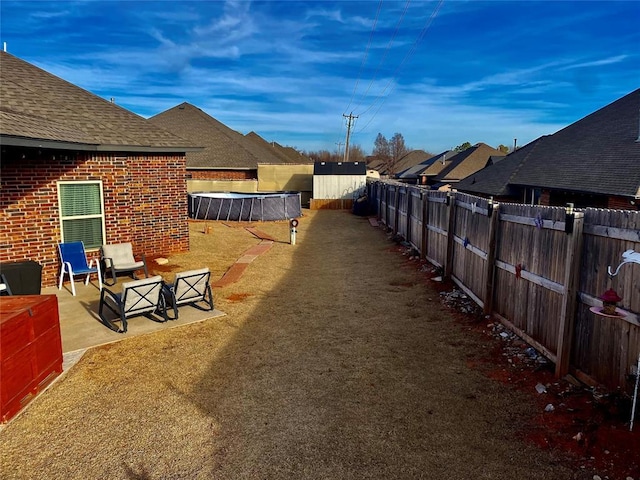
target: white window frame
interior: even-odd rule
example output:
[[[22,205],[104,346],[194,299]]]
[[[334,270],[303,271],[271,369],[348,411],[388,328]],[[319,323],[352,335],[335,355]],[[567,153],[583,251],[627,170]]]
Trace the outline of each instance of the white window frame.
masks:
[[[101,244],[105,244],[106,228],[105,216],[103,183],[102,180],[80,180],[78,181],[57,181],[58,210],[59,214],[60,228],[61,236],[60,241],[64,243],[64,221],[67,220],[94,218],[101,218],[101,234],[102,232]],[[61,185],[77,185],[79,184],[86,184],[99,185],[101,213],[97,214],[76,216],[63,216],[62,211]],[[89,247],[87,251],[95,251],[99,250],[99,247]]]

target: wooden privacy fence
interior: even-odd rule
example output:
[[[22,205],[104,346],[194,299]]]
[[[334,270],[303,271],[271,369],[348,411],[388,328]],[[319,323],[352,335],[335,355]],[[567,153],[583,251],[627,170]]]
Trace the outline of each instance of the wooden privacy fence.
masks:
[[[640,212],[594,209],[585,209],[568,216],[565,208],[510,204],[495,204],[486,199],[456,192],[440,192],[390,181],[378,181],[367,184],[370,203],[377,208],[379,221],[408,242],[425,258],[435,265],[443,268],[445,274],[489,314],[495,317],[555,363],[558,377],[570,372],[586,383],[631,391],[634,366],[640,353],[640,264],[624,264],[616,276],[611,277],[606,271],[610,265],[614,271],[620,263],[622,252],[632,249],[640,252]],[[606,317],[595,312],[603,305],[598,298],[608,288],[614,288],[623,299],[620,305],[624,316]]]

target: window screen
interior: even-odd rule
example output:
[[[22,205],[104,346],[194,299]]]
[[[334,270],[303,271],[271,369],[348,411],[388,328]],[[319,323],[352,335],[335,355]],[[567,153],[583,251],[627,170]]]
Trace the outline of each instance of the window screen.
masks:
[[[104,242],[104,220],[102,200],[102,187],[101,182],[59,182],[58,187],[59,199],[62,227],[62,242],[83,241],[86,249],[101,247]]]

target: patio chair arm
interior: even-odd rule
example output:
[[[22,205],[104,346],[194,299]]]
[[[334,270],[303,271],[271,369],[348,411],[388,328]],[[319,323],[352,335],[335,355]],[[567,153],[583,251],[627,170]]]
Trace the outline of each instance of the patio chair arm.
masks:
[[[119,301],[118,294],[114,292],[106,287],[103,287],[101,291],[101,303],[104,298],[106,294],[107,294],[113,298],[115,302],[119,304]]]
[[[103,257],[102,256],[101,261],[104,262],[105,269],[110,268],[112,268],[114,264],[113,259],[110,257]]]

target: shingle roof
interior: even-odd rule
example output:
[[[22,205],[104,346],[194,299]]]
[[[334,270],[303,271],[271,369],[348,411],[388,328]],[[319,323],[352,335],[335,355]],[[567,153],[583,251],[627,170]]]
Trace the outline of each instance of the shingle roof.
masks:
[[[453,152],[450,150],[441,153],[433,156],[401,172],[398,177],[402,179],[414,179],[431,165],[437,161],[445,159],[449,156],[453,156]]]
[[[123,151],[176,151],[183,152],[193,147],[191,143],[149,123],[146,119],[5,52],[0,52],[0,134],[2,144],[56,148],[72,148],[82,150]]]
[[[504,156],[500,151],[489,146],[483,143],[479,143],[453,156],[446,162],[444,168],[440,170],[436,176],[436,180],[444,183],[457,182],[466,177],[486,167],[489,162],[491,156]]]
[[[203,146],[204,150],[197,152],[188,152],[187,157],[187,168],[236,169],[257,169],[258,163],[281,164],[285,162],[268,150],[247,139],[244,135],[228,127],[198,108],[185,102],[172,108],[151,117],[149,121],[189,140]]]
[[[574,123],[550,136],[542,137],[512,154],[514,164],[519,158],[519,164],[505,180],[508,184],[524,186],[640,198],[640,89],[638,89]],[[486,169],[481,178],[476,174],[476,183],[471,186],[466,183],[458,185],[467,191],[494,190],[505,190],[505,186],[499,186],[492,176],[503,168],[506,160]]]
[[[508,196],[511,192],[509,185],[510,180],[520,166],[535,150],[537,145],[548,137],[541,137],[502,158],[502,160],[472,174],[456,184],[456,189],[470,193],[476,193],[497,196]]]
[[[384,173],[383,171],[386,164],[386,162],[378,157],[374,156],[368,156],[366,159],[367,168],[370,169],[379,171],[380,173]]]
[[[426,160],[431,157],[431,154],[426,152],[423,150],[412,150],[399,159],[393,167],[396,173],[400,173]]]
[[[245,135],[248,140],[256,144],[270,152],[281,160],[281,163],[304,164],[312,164],[314,161],[290,147],[285,147],[275,142],[269,142],[253,131]]]

